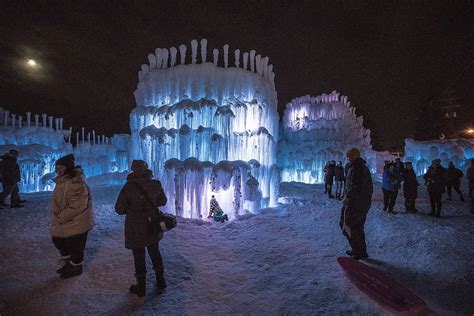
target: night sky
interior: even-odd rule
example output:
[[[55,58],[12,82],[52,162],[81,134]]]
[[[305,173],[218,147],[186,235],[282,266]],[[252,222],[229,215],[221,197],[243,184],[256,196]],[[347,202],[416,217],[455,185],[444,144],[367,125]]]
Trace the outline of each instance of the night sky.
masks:
[[[177,47],[183,43],[189,47],[192,39],[208,38],[208,57],[213,49],[229,43],[231,52],[238,48],[243,51],[254,49],[263,56],[268,56],[275,69],[280,114],[292,98],[306,94],[317,95],[337,90],[348,97],[360,115],[364,115],[366,127],[372,130],[373,143],[376,150],[402,146],[404,138],[414,134],[414,123],[421,105],[438,100],[450,85],[463,108],[460,113],[464,124],[474,123],[474,66],[469,67],[474,58],[474,3],[469,1],[275,1],[171,1],[73,1],[54,5],[52,1],[1,1],[0,9],[0,105],[16,113],[32,112],[64,117],[66,127],[95,129],[101,133],[128,133],[129,113],[135,105],[133,94],[138,79],[137,74],[141,64],[147,63],[147,55],[159,47]],[[27,68],[26,60],[31,58],[38,62],[36,69]]]

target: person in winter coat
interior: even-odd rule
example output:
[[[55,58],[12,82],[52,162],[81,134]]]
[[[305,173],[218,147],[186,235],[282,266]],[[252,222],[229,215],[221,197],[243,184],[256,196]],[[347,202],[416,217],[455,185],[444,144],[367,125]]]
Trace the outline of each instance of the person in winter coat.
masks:
[[[152,171],[148,169],[146,162],[142,160],[133,160],[131,167],[132,172],[127,177],[127,181],[121,190],[115,205],[116,212],[120,215],[125,215],[125,248],[131,249],[134,257],[135,275],[137,283],[130,287],[130,292],[140,297],[146,296],[146,276],[145,247],[151,259],[155,273],[157,288],[161,291],[166,288],[166,284],[164,276],[164,270],[162,257],[159,248],[159,241],[163,238],[163,233],[155,230],[149,225],[151,216],[160,216],[156,211],[158,206],[163,206],[168,202],[160,181],[152,179],[153,177]],[[150,206],[150,201],[154,204]]]
[[[417,178],[412,166],[412,162],[406,162],[403,175],[404,182],[403,180],[403,192],[405,199],[405,204],[406,212],[414,213],[418,211],[415,207],[415,201],[417,197],[417,188],[419,185]]]
[[[462,193],[460,189],[461,182],[461,178],[464,176],[463,172],[459,169],[455,167],[453,162],[450,162],[446,173],[447,177],[447,183],[446,181],[447,191],[448,196],[447,200],[452,201],[452,187],[459,194],[460,198],[460,200],[464,202],[465,201]]]
[[[469,196],[471,199],[471,213],[474,213],[474,159],[471,159],[471,165],[467,170],[467,176],[468,184]]]
[[[346,154],[350,161],[345,186],[346,195],[343,201],[343,205],[340,218],[340,226],[344,234],[347,238],[352,249],[345,252],[356,260],[368,257],[366,246],[364,227],[367,214],[370,208],[373,190],[373,185],[371,175],[365,161],[361,158],[360,151],[356,148],[352,148]]]
[[[342,199],[344,183],[345,179],[344,168],[342,164],[342,161],[339,161],[337,165],[336,165],[334,169],[336,188],[336,199],[340,200],[341,199]]]
[[[53,243],[60,253],[65,262],[64,266],[56,271],[63,278],[69,278],[81,274],[88,232],[94,227],[95,223],[92,204],[92,197],[90,189],[86,183],[84,175],[81,168],[75,165],[74,156],[72,154],[59,158],[55,163],[58,176],[54,179],[55,187],[52,196],[51,227],[50,231],[52,236]]]
[[[396,158],[394,164],[394,170],[395,174],[397,174],[400,180],[402,178],[405,168],[404,164],[403,163],[400,158]]]
[[[228,217],[226,213],[225,215],[214,195],[212,195],[210,203],[210,209],[209,213],[208,218],[212,218],[216,221],[219,221],[223,223],[223,222],[227,220],[228,222]]]
[[[332,187],[334,183],[334,177],[335,173],[334,172],[335,167],[335,163],[336,162],[332,161],[328,163],[324,169],[325,177],[324,175],[325,189],[325,193],[327,193],[329,198],[333,198],[332,191]]]
[[[10,207],[13,208],[23,207],[22,203],[26,202],[26,200],[21,200],[19,194],[18,182],[21,182],[20,168],[17,161],[18,156],[19,152],[12,148],[9,152],[2,156],[1,177],[3,191],[0,195],[0,207],[5,206],[9,206],[4,202],[10,195],[11,202]]]
[[[393,211],[400,186],[400,179],[398,173],[395,169],[395,164],[389,164],[387,169],[383,171],[382,182],[382,188],[384,199],[384,205],[383,210],[386,211],[388,210],[389,213],[395,213]]]
[[[440,214],[442,206],[442,195],[445,191],[446,181],[446,170],[441,165],[441,159],[436,159],[432,161],[432,165],[428,169],[423,177],[427,185],[427,190],[429,194],[431,207],[431,211],[428,215],[433,216],[440,217]]]

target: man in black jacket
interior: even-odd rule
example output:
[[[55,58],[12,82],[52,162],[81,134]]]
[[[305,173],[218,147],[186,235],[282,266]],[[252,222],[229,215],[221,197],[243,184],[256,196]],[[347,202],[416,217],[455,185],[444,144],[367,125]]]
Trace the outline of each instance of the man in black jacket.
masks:
[[[442,194],[445,193],[446,181],[446,169],[441,166],[441,159],[436,159],[432,161],[432,165],[428,169],[423,177],[427,186],[427,190],[429,194],[431,207],[431,212],[428,214],[431,216],[440,217],[440,214],[442,206]]]
[[[370,209],[373,190],[373,185],[371,175],[365,161],[361,157],[360,151],[356,148],[351,148],[346,155],[350,162],[346,179],[345,187],[346,195],[343,201],[343,207],[341,211],[340,225],[344,235],[346,236],[352,249],[345,252],[356,260],[368,257],[366,246],[364,227],[368,210]]]
[[[415,201],[417,197],[417,191],[419,184],[416,175],[412,166],[412,162],[406,162],[405,165],[406,165],[403,172],[403,193],[405,198],[405,202],[406,212],[413,213],[417,212],[415,205]]]
[[[19,166],[17,162],[17,158],[19,153],[17,150],[13,149],[9,151],[9,152],[2,156],[2,181],[3,191],[0,195],[0,206],[9,206],[4,202],[8,196],[11,196],[11,208],[20,207],[24,207],[20,204],[25,201],[20,200],[18,184],[21,180],[20,174],[20,170]]]

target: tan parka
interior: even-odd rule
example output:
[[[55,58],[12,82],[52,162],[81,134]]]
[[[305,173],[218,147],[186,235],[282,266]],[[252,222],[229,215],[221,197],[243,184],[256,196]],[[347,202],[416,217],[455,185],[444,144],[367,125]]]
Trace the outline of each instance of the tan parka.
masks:
[[[92,196],[89,188],[85,181],[85,178],[81,168],[75,168],[65,175],[56,177],[54,181],[56,185],[52,195],[51,212],[51,227],[50,232],[53,237],[68,237],[86,232],[94,228],[95,222],[92,205]]]

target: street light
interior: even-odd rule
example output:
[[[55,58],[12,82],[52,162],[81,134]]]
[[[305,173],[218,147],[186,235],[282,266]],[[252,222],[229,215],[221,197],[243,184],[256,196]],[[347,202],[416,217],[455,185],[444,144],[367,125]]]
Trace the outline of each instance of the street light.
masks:
[[[465,134],[474,135],[474,128],[468,128],[465,132],[467,133]]]

